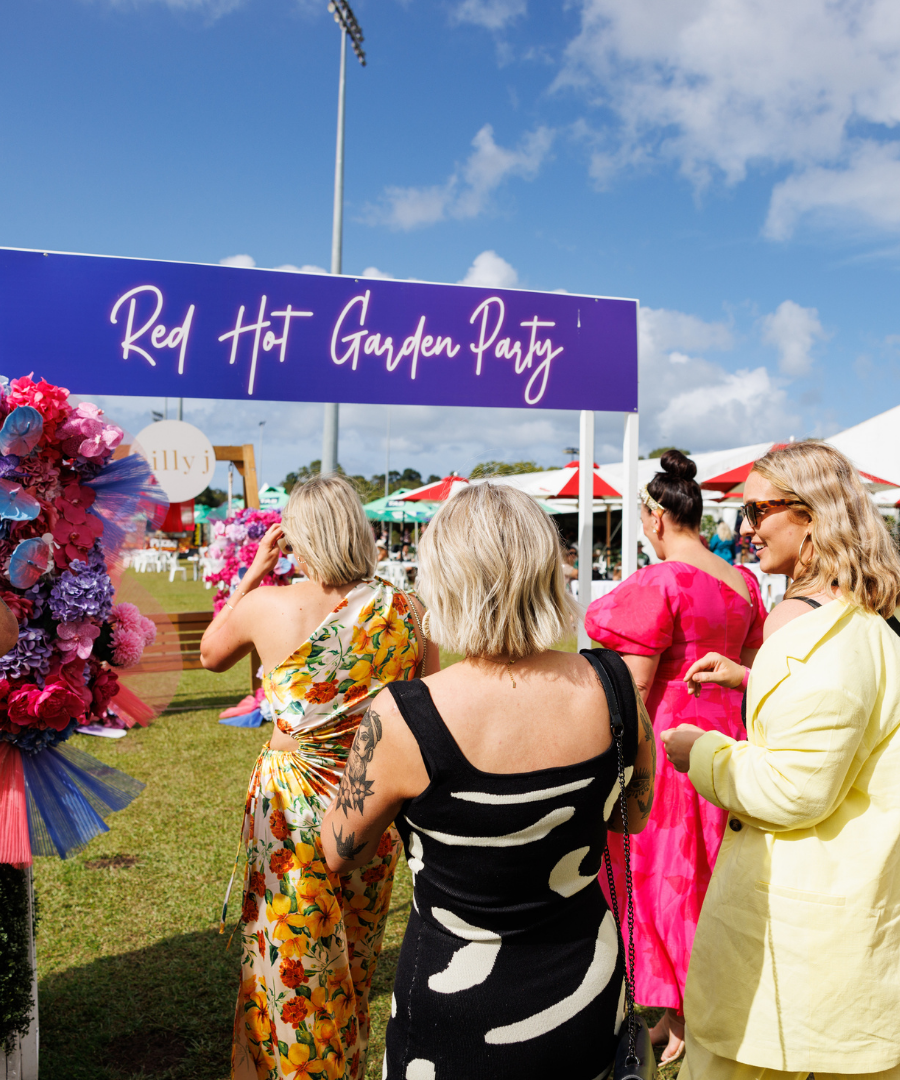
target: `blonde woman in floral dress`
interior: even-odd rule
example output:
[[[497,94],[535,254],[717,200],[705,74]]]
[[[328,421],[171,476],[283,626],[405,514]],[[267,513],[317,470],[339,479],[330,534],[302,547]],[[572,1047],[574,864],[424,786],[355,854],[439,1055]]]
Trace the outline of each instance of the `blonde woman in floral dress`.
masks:
[[[368,996],[383,937],[400,841],[393,825],[383,836],[371,862],[340,878],[327,869],[320,841],[320,822],[340,785],[350,748],[370,699],[388,683],[439,670],[438,650],[421,637],[421,604],[373,575],[376,557],[374,540],[359,499],[350,485],[339,477],[319,477],[295,487],[281,523],[267,530],[251,568],[205,634],[200,649],[205,668],[223,672],[256,647],[264,669],[264,689],[275,713],[275,731],[258,758],[250,780],[242,830],[247,852],[241,919],[242,962],[232,1050],[233,1080],[363,1080],[369,1031]],[[292,553],[309,580],[283,589],[257,587],[279,557],[279,546]],[[352,834],[342,839],[351,850],[355,843]]]

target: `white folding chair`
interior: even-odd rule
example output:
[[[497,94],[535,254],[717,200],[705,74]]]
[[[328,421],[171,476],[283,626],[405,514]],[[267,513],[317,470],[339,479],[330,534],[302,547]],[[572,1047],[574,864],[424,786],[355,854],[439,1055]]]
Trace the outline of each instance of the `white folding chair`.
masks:
[[[184,581],[187,581],[187,567],[185,563],[179,563],[177,554],[171,554],[169,562],[169,583],[174,582],[175,574],[180,572]]]

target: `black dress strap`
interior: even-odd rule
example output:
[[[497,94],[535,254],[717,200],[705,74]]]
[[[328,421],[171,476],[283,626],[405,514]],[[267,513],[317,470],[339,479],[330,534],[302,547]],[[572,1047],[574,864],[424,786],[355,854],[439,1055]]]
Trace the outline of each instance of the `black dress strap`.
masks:
[[[585,657],[594,669],[606,695],[610,714],[611,725],[615,725],[616,717],[620,716],[624,727],[623,750],[624,762],[626,766],[633,766],[637,754],[638,740],[638,708],[635,687],[629,670],[622,657],[612,650],[602,649],[581,650],[581,655]]]
[[[796,596],[789,599],[795,599],[807,604],[812,608],[816,609],[822,607],[821,603],[809,597],[801,596]]]
[[[387,687],[407,725],[417,741],[430,780],[434,780],[438,773],[454,772],[468,764],[448,730],[435,706],[427,685],[420,678],[407,681],[390,682]]]

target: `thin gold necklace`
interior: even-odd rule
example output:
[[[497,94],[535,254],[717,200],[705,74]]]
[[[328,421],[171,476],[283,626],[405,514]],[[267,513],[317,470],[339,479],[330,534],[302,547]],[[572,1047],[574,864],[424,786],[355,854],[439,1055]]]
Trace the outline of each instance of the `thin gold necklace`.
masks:
[[[475,659],[484,660],[491,663],[505,666],[513,687],[515,689],[517,685],[511,670],[512,666],[516,663],[516,658],[508,661],[501,661],[486,657],[478,656],[471,656],[466,659]]]

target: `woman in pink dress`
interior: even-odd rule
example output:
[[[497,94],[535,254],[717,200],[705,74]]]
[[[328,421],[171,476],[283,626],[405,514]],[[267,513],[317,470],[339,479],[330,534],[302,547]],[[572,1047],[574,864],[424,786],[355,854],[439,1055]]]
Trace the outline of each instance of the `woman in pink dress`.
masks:
[[[740,690],[708,688],[694,698],[683,679],[692,662],[713,651],[749,666],[761,644],[765,611],[754,575],[742,566],[732,566],[705,548],[699,534],[703,498],[694,478],[697,466],[677,450],[670,450],[661,459],[662,469],[641,492],[643,530],[661,562],[640,570],[588,609],[585,627],[593,640],[622,654],[647,705],[657,739],[663,731],[685,723],[718,730],[734,738],[744,738]],[[684,774],[678,773],[659,752],[653,808],[646,830],[631,842],[635,909],[636,1001],[667,1010],[651,1033],[655,1043],[667,1043],[662,1062],[676,1060],[684,1049],[683,995],[694,932],[727,821],[727,813],[699,797]],[[619,898],[625,895],[621,841],[610,837]]]

